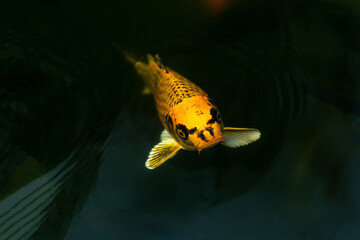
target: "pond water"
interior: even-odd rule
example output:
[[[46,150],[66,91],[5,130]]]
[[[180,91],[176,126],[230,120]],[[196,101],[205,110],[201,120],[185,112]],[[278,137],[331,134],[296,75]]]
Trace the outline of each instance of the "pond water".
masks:
[[[0,3],[0,239],[157,239],[162,240],[201,239],[360,239],[360,110],[360,2],[353,0],[338,0],[324,1],[238,0],[150,1],[140,0],[104,1],[26,0]],[[232,149],[219,145],[201,152],[183,151],[157,169],[147,170],[144,165],[151,148],[159,142],[162,129],[152,96],[140,94],[145,86],[121,52],[125,50],[141,58],[148,53],[161,55],[164,63],[197,84],[210,95],[220,110],[225,126],[258,128],[262,134],[260,140],[245,147]]]

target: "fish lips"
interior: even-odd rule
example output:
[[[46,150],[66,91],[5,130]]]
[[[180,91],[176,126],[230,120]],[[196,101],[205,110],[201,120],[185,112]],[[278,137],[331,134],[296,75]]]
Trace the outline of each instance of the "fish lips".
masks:
[[[202,147],[198,148],[198,152],[202,151],[202,150],[210,148],[218,144],[218,143],[223,141],[223,139],[217,139],[217,140],[209,142],[208,141],[204,147]]]

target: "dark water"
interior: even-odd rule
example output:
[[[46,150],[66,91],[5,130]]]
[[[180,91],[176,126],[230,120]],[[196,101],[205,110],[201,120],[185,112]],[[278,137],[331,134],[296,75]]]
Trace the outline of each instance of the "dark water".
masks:
[[[360,70],[360,3],[354,0],[298,1],[197,0],[193,1],[95,1],[35,0],[31,1],[3,1],[0,5],[0,239],[232,239],[360,239]],[[141,95],[143,85],[130,64],[125,61],[119,49],[124,49],[140,56],[159,53],[167,64],[203,88],[214,100],[221,111],[226,126],[257,127],[263,134],[259,141],[243,148],[231,149],[219,145],[201,153],[182,151],[158,169],[149,171],[143,165],[151,148],[158,143],[162,128],[151,96]]]

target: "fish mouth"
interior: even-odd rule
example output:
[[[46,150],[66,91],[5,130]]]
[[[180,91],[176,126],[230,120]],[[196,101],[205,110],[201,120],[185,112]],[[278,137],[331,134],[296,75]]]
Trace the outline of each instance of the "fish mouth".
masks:
[[[217,139],[219,140],[216,140],[206,144],[206,146],[200,149],[200,151],[206,149],[210,148],[214,146],[223,140],[221,139]]]

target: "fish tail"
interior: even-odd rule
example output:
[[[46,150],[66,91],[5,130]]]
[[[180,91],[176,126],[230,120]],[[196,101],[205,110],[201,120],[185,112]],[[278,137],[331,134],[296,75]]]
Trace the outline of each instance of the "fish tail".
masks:
[[[135,57],[131,54],[125,51],[122,51],[124,56],[127,61],[133,64],[137,63],[136,62],[136,61]]]
[[[126,51],[117,44],[116,43],[112,43],[112,44],[116,49],[122,53],[125,59],[129,62],[133,64],[135,64],[137,61],[135,57],[133,55]]]

